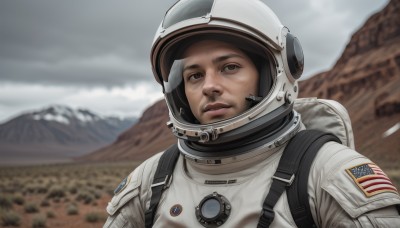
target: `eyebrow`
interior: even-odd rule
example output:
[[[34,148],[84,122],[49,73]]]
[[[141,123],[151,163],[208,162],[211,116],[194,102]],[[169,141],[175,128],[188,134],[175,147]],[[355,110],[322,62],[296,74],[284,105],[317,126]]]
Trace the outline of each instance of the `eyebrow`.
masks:
[[[239,58],[243,58],[243,59],[245,58],[241,55],[233,53],[225,55],[224,55],[216,57],[217,58],[212,59],[212,63],[215,64],[222,62],[228,59],[237,57]],[[200,68],[200,65],[198,64],[190,64],[192,65],[185,66],[182,71],[182,73],[186,71],[187,70],[195,69]]]

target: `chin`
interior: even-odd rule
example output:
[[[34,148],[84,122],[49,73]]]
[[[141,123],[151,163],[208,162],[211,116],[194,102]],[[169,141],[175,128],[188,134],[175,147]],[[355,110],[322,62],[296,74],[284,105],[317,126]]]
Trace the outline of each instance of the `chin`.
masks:
[[[225,120],[231,118],[231,116],[226,116],[228,117],[224,116],[220,116],[222,117],[216,117],[209,120],[207,120],[203,123],[206,124],[208,124],[217,122]]]

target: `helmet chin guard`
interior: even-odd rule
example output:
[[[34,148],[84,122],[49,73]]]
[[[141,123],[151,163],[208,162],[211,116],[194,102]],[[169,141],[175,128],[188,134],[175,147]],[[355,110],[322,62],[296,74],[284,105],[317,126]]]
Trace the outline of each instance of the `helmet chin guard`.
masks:
[[[180,139],[178,141],[178,146],[180,150],[185,156],[187,158],[197,163],[212,164],[226,164],[251,158],[265,152],[267,150],[271,150],[285,143],[293,137],[300,129],[300,116],[297,112],[293,111],[293,114],[289,115],[280,121],[278,121],[269,126],[263,128],[263,131],[250,135],[247,134],[239,140],[227,143],[220,143],[216,144],[212,143],[198,143]]]
[[[248,140],[265,143],[275,137],[282,138],[284,134],[290,136],[297,128],[300,117],[293,110],[293,101],[297,98],[298,92],[297,81],[303,72],[304,58],[299,40],[284,27],[271,9],[259,0],[181,0],[171,7],[167,12],[155,36],[151,52],[151,60],[153,72],[156,79],[162,86],[169,112],[170,120],[167,124],[178,138],[181,148],[192,153],[203,150],[210,151],[228,143],[239,142],[243,144],[243,140]],[[200,124],[191,112],[189,104],[184,92],[181,61],[184,50],[192,44],[207,39],[213,39],[225,42],[242,50],[256,63],[259,76],[259,90],[257,95],[242,98],[249,100],[249,109],[231,118],[207,124]],[[264,137],[270,133],[275,135],[269,137]]]

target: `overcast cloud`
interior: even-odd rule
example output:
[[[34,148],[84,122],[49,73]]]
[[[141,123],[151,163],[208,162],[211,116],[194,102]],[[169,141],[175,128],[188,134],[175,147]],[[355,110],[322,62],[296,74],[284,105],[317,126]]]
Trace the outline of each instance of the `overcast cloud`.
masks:
[[[26,110],[38,109],[51,104],[64,104],[73,107],[84,107],[103,115],[114,115],[123,116],[140,115],[143,110],[162,97],[161,89],[152,76],[149,59],[149,52],[154,34],[165,12],[176,1],[170,0],[129,1],[125,0],[110,1],[106,0],[70,0],[66,1],[48,0],[1,0],[0,5],[0,123]],[[387,5],[388,0],[299,0],[295,1],[283,0],[279,1],[264,0],[275,12],[281,20],[301,41],[304,51],[306,63],[304,77],[329,69],[341,54],[351,36],[365,21],[369,16]]]

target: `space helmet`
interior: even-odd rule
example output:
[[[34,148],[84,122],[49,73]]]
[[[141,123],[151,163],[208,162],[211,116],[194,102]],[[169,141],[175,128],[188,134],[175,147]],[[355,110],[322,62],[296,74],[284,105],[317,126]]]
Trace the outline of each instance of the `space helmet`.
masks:
[[[170,121],[166,124],[178,138],[179,148],[195,159],[217,157],[221,158],[244,153],[262,145],[276,146],[291,137],[299,127],[300,117],[293,109],[293,103],[298,95],[298,80],[303,72],[304,58],[300,42],[280,21],[273,11],[260,0],[179,0],[166,13],[156,33],[151,50],[151,61],[153,73],[157,82],[161,84],[169,112]],[[209,39],[216,40],[228,43],[238,48],[248,55],[255,62],[259,75],[258,94],[244,98],[251,104],[247,110],[231,118],[211,123],[203,124],[198,122],[191,112],[184,90],[184,83],[182,77],[183,53],[192,43]]]

